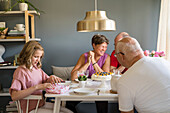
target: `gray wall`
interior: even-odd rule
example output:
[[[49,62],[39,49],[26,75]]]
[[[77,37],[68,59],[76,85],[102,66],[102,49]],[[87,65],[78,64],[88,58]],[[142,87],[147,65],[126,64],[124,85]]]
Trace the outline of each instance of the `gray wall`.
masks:
[[[51,65],[60,66],[70,66],[75,65],[78,59],[81,54],[88,51],[92,49],[91,44],[91,38],[93,35],[98,33],[103,34],[111,41],[108,47],[107,53],[110,54],[114,48],[113,41],[116,35],[120,32],[124,31],[128,32],[131,36],[135,37],[140,43],[143,49],[156,50],[159,14],[160,2],[162,0],[98,0],[98,10],[105,10],[107,14],[108,18],[115,20],[117,29],[115,32],[102,32],[80,33],[76,31],[76,26],[77,22],[84,19],[86,11],[90,11],[94,10],[94,0],[30,0],[34,5],[45,12],[45,14],[41,14],[40,18],[36,17],[36,36],[42,39],[41,43],[45,50],[45,56],[43,60],[43,67],[44,71],[48,74],[52,74]],[[7,60],[13,58],[13,54],[19,53],[23,47],[23,43],[5,43],[6,50],[7,50],[3,57]],[[17,23],[21,23],[24,21],[20,17],[8,18],[2,19],[0,16],[0,21],[7,21],[7,25],[12,28]]]

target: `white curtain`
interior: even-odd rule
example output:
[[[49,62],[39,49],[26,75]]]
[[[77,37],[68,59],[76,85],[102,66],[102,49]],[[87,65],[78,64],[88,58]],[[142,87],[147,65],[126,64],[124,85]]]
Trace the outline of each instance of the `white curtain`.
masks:
[[[170,60],[170,0],[161,0],[161,6],[160,10],[159,25],[158,35],[157,46],[157,51],[164,51],[165,53],[165,60],[166,58],[169,62]]]

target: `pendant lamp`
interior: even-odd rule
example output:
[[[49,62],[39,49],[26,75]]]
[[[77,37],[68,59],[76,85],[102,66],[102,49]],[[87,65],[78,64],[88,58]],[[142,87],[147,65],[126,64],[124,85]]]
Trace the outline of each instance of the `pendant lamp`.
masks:
[[[101,31],[99,32],[108,31],[112,31],[116,30],[116,28],[115,21],[113,20],[108,19],[106,15],[106,11],[97,11],[97,0],[95,0],[95,11],[90,11],[86,12],[86,18],[85,16],[84,20],[82,20],[77,23],[77,31],[80,32],[97,32]]]

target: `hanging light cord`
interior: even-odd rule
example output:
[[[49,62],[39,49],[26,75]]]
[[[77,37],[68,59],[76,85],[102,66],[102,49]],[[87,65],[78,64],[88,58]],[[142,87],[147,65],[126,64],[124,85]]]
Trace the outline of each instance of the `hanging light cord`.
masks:
[[[95,11],[97,11],[97,0],[95,0]]]

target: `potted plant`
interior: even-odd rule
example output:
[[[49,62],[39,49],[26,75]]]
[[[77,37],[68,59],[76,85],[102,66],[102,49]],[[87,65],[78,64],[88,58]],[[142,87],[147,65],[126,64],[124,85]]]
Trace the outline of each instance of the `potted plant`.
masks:
[[[79,83],[79,87],[84,88],[86,83],[87,77],[86,75],[82,74],[81,73],[78,77]]]
[[[14,0],[17,2],[15,4],[11,6],[11,10],[17,5],[19,4],[19,7],[21,11],[25,11],[29,9],[28,8],[32,7],[35,11],[36,10],[37,13],[44,12],[42,11],[37,8],[31,3],[27,0]]]
[[[11,5],[11,0],[0,0],[0,11],[6,11],[10,9]]]
[[[86,75],[81,74],[80,76],[79,74],[78,80],[81,81],[86,81],[87,79]]]

